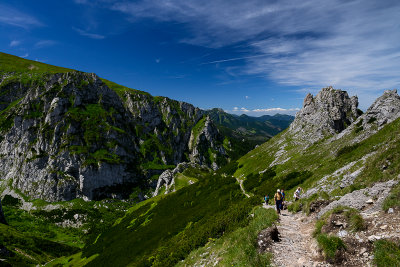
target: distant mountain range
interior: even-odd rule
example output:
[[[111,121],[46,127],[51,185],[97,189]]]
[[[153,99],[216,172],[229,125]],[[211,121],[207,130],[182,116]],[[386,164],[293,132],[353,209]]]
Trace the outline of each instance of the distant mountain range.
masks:
[[[223,109],[215,108],[208,111],[207,112],[211,119],[221,128],[225,127],[233,130],[233,135],[238,138],[243,138],[247,140],[252,141],[256,143],[262,143],[268,140],[268,139],[286,129],[294,119],[294,116],[281,114],[276,114],[272,116],[268,115],[264,115],[259,117],[254,117],[243,114],[241,116],[227,113]]]

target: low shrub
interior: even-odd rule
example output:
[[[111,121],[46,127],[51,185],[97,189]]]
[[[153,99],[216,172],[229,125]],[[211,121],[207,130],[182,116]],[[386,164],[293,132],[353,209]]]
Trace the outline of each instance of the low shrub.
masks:
[[[17,198],[14,197],[10,195],[5,195],[2,200],[2,204],[5,206],[8,206],[17,208],[21,206],[21,201]]]
[[[298,201],[291,203],[288,207],[288,211],[293,212],[291,213],[296,213],[302,210],[302,206],[303,206],[301,202],[299,201]]]
[[[336,157],[339,157],[343,155],[348,154],[355,150],[356,149],[360,146],[360,143],[356,143],[356,144],[345,146],[338,150],[336,154]]]
[[[374,122],[378,119],[375,117],[371,117],[368,121],[367,123],[369,124]]]

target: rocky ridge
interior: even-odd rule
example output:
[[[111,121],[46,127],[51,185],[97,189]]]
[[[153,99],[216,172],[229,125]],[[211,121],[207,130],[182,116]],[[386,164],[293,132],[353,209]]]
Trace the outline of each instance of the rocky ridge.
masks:
[[[129,89],[111,88],[95,74],[75,72],[57,74],[31,75],[24,82],[25,76],[13,73],[2,73],[0,87],[0,134],[0,176],[3,182],[31,197],[44,199],[50,201],[68,200],[79,197],[86,199],[100,199],[106,197],[123,198],[128,196],[132,187],[147,188],[153,186],[148,178],[162,172],[163,166],[171,166],[186,161],[192,161],[215,168],[228,157],[225,152],[217,129],[204,115],[204,111],[187,103],[171,100],[165,97],[154,97],[144,92]],[[192,129],[196,128],[200,130],[198,136],[193,136]]]
[[[309,93],[304,99],[302,109],[296,115],[294,120],[287,129],[283,133],[280,138],[274,140],[276,151],[272,162],[268,165],[271,167],[287,162],[291,158],[290,153],[287,153],[289,148],[293,149],[301,153],[311,145],[329,136],[336,136],[354,122],[363,111],[357,110],[358,104],[358,98],[354,96],[350,98],[346,91],[338,90],[331,87],[325,87],[315,97]]]
[[[362,133],[355,139],[355,142],[359,142],[367,138],[381,129],[387,124],[391,122],[400,117],[400,97],[398,94],[396,89],[391,90],[386,90],[383,95],[376,99],[373,104],[369,107],[365,113],[358,117],[356,121],[341,133],[333,137],[332,136],[332,140],[336,140],[341,138],[352,133],[353,131]]]
[[[358,98],[354,96],[350,98],[346,91],[333,89],[332,87],[325,87],[315,97],[309,93],[305,98],[303,103],[303,107],[296,115],[295,119],[288,130],[298,142],[314,143],[329,135],[340,133],[349,125],[353,123],[360,114],[361,113],[357,110],[358,104]]]

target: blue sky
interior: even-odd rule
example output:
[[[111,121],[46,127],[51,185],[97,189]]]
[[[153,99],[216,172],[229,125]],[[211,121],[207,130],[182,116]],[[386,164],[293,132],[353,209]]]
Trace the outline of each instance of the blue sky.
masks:
[[[148,0],[136,1],[104,0],[16,1],[2,0],[0,4],[0,51],[51,64],[96,73],[100,76],[129,87],[187,102],[204,109],[219,107],[231,113],[244,113],[254,116],[279,113],[293,114],[301,107],[305,95],[309,92],[315,95],[321,88],[331,85],[359,97],[360,108],[364,110],[387,89],[400,88],[400,1],[314,0],[256,0],[238,1]]]

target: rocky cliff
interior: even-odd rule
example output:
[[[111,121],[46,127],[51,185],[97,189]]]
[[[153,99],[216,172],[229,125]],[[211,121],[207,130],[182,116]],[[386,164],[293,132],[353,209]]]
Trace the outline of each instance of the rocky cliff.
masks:
[[[101,79],[94,74],[70,72],[56,74],[2,72],[0,77],[0,178],[3,183],[33,198],[40,198],[51,201],[68,200],[79,197],[90,199],[97,199],[107,197],[127,197],[133,187],[147,188],[155,185],[151,177],[184,161],[192,161],[204,165],[216,167],[220,158],[226,160],[227,156],[217,129],[204,115],[203,111],[187,103],[171,100],[165,97],[153,97],[147,93],[126,88]]]
[[[397,93],[396,89],[392,90],[386,90],[383,95],[376,99],[372,105],[368,108],[366,112],[359,117],[357,119],[351,126],[338,135],[333,137],[334,140],[339,139],[346,135],[353,133],[359,133],[359,135],[355,138],[354,142],[359,142],[367,138],[381,129],[387,124],[388,124],[400,117],[400,97]]]
[[[303,103],[303,107],[296,115],[295,119],[289,128],[289,132],[300,142],[313,143],[327,136],[339,133],[352,124],[361,113],[357,108],[358,104],[358,98],[354,96],[350,98],[346,91],[337,90],[330,87],[322,89],[315,97],[310,94],[306,96]]]

